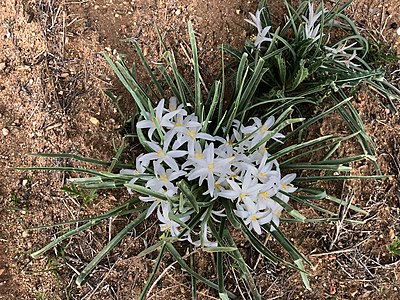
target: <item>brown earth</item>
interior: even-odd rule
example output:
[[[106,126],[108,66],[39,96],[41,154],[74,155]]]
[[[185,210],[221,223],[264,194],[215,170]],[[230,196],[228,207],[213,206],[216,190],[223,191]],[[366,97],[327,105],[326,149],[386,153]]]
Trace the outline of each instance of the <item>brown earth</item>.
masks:
[[[257,1],[156,1],[142,0],[132,1],[2,0],[0,8],[0,135],[0,210],[0,299],[137,299],[151,271],[154,259],[134,256],[157,239],[157,227],[150,221],[138,229],[141,234],[131,234],[101,263],[84,287],[75,287],[76,273],[83,268],[128,219],[118,218],[86,231],[39,259],[33,261],[29,254],[64,232],[65,228],[53,228],[27,232],[29,227],[91,216],[106,211],[127,198],[123,193],[102,192],[89,205],[81,205],[76,198],[67,196],[59,190],[74,173],[16,171],[12,167],[45,165],[62,166],[81,165],[68,160],[46,160],[25,155],[34,152],[73,153],[110,161],[113,155],[112,140],[119,146],[124,120],[103,93],[103,89],[119,85],[101,53],[106,50],[110,55],[125,53],[132,60],[138,58],[125,38],[138,37],[148,59],[156,62],[162,51],[153,25],[158,26],[176,52],[181,66],[188,65],[182,50],[187,44],[187,20],[193,21],[197,34],[202,74],[206,81],[218,73],[220,59],[218,45],[228,43],[239,46],[243,43],[249,26],[242,20],[257,7]],[[356,106],[378,148],[378,161],[384,173],[395,176],[383,181],[346,181],[335,189],[337,197],[352,197],[352,201],[369,212],[365,225],[344,225],[340,228],[330,224],[283,225],[283,229],[313,264],[309,271],[312,291],[306,291],[297,272],[263,262],[257,263],[254,273],[264,299],[400,299],[399,261],[388,253],[386,247],[400,232],[400,194],[398,176],[400,169],[399,116],[386,110],[373,93],[363,92],[357,99]],[[371,33],[374,38],[398,50],[400,41],[396,31],[400,24],[400,13],[397,1],[356,0],[347,12],[354,17],[364,34]],[[150,299],[190,299],[190,278],[174,264],[152,290]],[[321,131],[339,131],[342,126],[334,119],[321,125]],[[212,265],[208,256],[199,256],[200,271],[210,273]],[[274,21],[282,19],[280,1],[272,1]],[[243,243],[250,266],[255,266],[258,256]],[[213,299],[218,295],[204,287],[199,294],[203,299]],[[395,67],[388,76],[399,87],[399,74]],[[356,165],[354,174],[366,174],[370,168]],[[164,270],[172,260],[166,257],[160,269]],[[130,108],[128,97],[122,104]]]

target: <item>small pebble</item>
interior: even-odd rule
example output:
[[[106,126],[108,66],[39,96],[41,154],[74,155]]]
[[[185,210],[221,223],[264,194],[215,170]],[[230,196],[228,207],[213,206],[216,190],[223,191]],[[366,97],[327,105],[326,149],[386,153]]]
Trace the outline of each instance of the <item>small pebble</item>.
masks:
[[[7,128],[3,128],[2,131],[3,136],[7,136],[9,134],[9,130]]]
[[[29,236],[29,233],[27,231],[23,231],[22,233],[22,237],[25,238]]]
[[[400,37],[400,26],[397,30],[397,33]]]
[[[94,117],[90,117],[89,121],[93,124],[97,126],[98,124],[99,126],[100,121],[98,119]]]

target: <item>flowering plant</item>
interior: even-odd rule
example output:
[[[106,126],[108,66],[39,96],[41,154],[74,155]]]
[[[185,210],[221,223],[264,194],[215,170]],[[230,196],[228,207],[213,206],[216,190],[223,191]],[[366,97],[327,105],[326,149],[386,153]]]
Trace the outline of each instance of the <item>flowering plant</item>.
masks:
[[[108,167],[107,171],[68,167],[46,167],[24,168],[78,171],[88,173],[90,177],[68,179],[72,185],[88,189],[126,188],[133,198],[104,214],[89,220],[73,220],[84,224],[59,237],[31,255],[36,258],[71,236],[112,216],[132,214],[136,217],[112,239],[80,273],[76,280],[77,285],[82,284],[110,250],[122,240],[127,233],[151,216],[157,217],[161,234],[158,242],[137,255],[144,256],[155,251],[159,251],[153,271],[143,289],[140,299],[146,298],[164,253],[168,252],[192,278],[192,294],[196,298],[196,279],[219,292],[220,299],[237,298],[233,292],[226,290],[224,268],[232,264],[238,266],[235,270],[244,281],[249,292],[248,298],[262,299],[252,276],[252,268],[246,263],[231,232],[238,231],[260,255],[274,264],[281,263],[298,270],[306,287],[310,288],[303,263],[308,261],[280,229],[280,222],[333,222],[338,220],[356,223],[360,221],[340,217],[320,204],[323,200],[346,207],[354,213],[365,214],[363,210],[346,201],[333,197],[315,183],[321,180],[340,180],[361,177],[348,175],[353,161],[375,160],[373,155],[365,154],[341,158],[337,151],[345,140],[361,137],[361,130],[347,136],[329,135],[311,139],[302,139],[302,132],[317,121],[349,104],[350,98],[346,98],[321,112],[306,119],[292,117],[297,98],[281,97],[281,105],[270,106],[269,102],[256,96],[260,86],[264,84],[270,68],[265,65],[266,59],[258,56],[254,62],[248,58],[254,54],[243,51],[232,82],[233,91],[225,92],[228,86],[224,66],[225,45],[222,49],[222,75],[220,80],[216,80],[206,95],[202,89],[194,31],[189,21],[189,28],[194,76],[194,93],[176,66],[173,52],[165,47],[165,64],[158,64],[158,78],[145,59],[137,41],[130,40],[140,56],[151,80],[149,93],[139,84],[135,73],[129,70],[123,58],[118,56],[115,61],[105,54],[106,59],[131,95],[138,110],[134,118],[135,132],[125,138],[136,137],[143,150],[135,159],[135,163],[124,163],[123,153],[127,149],[124,138],[111,163],[69,154],[36,154],[45,157],[71,158]],[[189,248],[193,246],[199,251],[215,252],[217,283],[196,272],[173,245],[181,241]],[[270,234],[289,254],[292,262],[284,260],[267,247],[260,239],[263,234]],[[269,29],[259,31],[259,43],[253,47],[261,49]],[[303,206],[313,210],[307,217],[294,208]],[[257,13],[252,18],[257,30],[261,14]],[[317,19],[309,15],[308,21]]]
[[[283,208],[289,199],[288,193],[293,193],[296,189],[291,183],[297,174],[289,174],[282,177],[277,159],[271,159],[266,147],[270,139],[279,141],[284,135],[268,130],[274,126],[275,120],[272,115],[263,124],[259,118],[254,117],[251,125],[245,126],[237,120],[233,121],[232,132],[224,138],[201,132],[202,126],[195,114],[189,114],[181,105],[177,105],[177,97],[172,97],[169,101],[169,107],[165,108],[163,98],[155,109],[154,118],[148,113],[148,119],[137,122],[137,129],[147,128],[149,140],[145,143],[154,151],[136,157],[136,170],[122,169],[119,173],[133,176],[127,186],[131,194],[138,180],[147,188],[164,196],[159,198],[155,196],[140,196],[140,200],[152,203],[147,211],[146,218],[157,209],[157,216],[160,222],[160,229],[182,240],[186,240],[197,246],[217,246],[217,242],[208,241],[208,226],[206,222],[201,229],[199,240],[192,241],[193,230],[181,234],[182,224],[187,223],[195,213],[199,213],[199,205],[195,199],[186,203],[176,197],[180,190],[185,194],[185,185],[202,187],[205,180],[203,195],[209,195],[204,199],[215,204],[210,204],[212,215],[224,217],[224,208],[218,211],[214,209],[226,198],[234,203],[234,214],[259,235],[261,234],[261,225],[274,223],[272,230],[279,225],[279,218]],[[158,123],[163,140],[158,143],[154,136],[157,129],[156,123]],[[192,200],[192,195],[186,194],[187,199]],[[204,219],[204,214],[200,219]]]
[[[272,24],[267,5],[265,0],[261,0],[255,15],[250,14],[252,19],[249,23],[256,28],[257,35],[251,35],[244,48],[237,50],[225,44],[225,50],[240,63],[242,56],[246,54],[251,67],[250,72],[259,64],[268,69],[264,74],[255,96],[267,108],[279,113],[291,106],[296,107],[301,116],[308,116],[324,110],[326,106],[334,105],[354,94],[364,85],[369,87],[386,99],[385,104],[392,112],[398,111],[393,100],[400,100],[400,91],[384,78],[384,69],[374,69],[369,65],[368,58],[369,45],[367,40],[360,34],[352,20],[344,14],[345,9],[351,4],[352,0],[343,2],[335,1],[328,9],[324,5],[324,1],[314,1],[310,0],[301,2],[297,9],[284,2],[287,9],[285,22],[276,27]],[[340,107],[337,111],[352,132],[362,132],[357,138],[365,155],[373,155],[376,150],[372,139],[366,134],[362,121],[352,103],[348,102],[345,106]],[[379,174],[379,166],[374,163]]]

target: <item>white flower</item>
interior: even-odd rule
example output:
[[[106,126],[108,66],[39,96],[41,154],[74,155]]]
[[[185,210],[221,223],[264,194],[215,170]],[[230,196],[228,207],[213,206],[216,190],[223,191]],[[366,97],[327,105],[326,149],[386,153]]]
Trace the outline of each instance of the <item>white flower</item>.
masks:
[[[198,178],[200,186],[207,177],[208,190],[211,196],[213,196],[215,187],[215,175],[219,176],[223,176],[230,172],[230,162],[232,158],[225,159],[221,159],[215,158],[214,148],[214,144],[212,142],[203,152],[203,158],[199,159],[194,167],[194,169],[190,171],[188,178],[189,181]]]
[[[171,120],[178,112],[179,114],[179,110],[171,111],[173,112],[168,112],[164,107],[164,99],[161,99],[158,104],[157,106],[154,110],[154,114],[155,118],[152,118],[151,114],[149,113],[145,116],[147,120],[144,120],[137,122],[137,128],[145,129],[149,129],[148,132],[148,136],[151,141],[155,130],[157,129],[156,122],[157,121],[159,125],[163,132],[164,134],[165,132],[162,127],[169,127],[173,126],[171,122]],[[166,114],[164,115],[165,112],[167,112]]]
[[[140,162],[140,158],[144,155],[142,154],[141,154],[137,157],[136,158],[135,169],[122,169],[120,170],[120,174],[131,175],[134,177],[129,181],[129,184],[135,184],[135,182],[139,179],[139,175],[140,175],[144,174],[148,165],[146,165]],[[133,194],[132,190],[129,188],[127,188],[128,192],[128,193]],[[147,178],[143,176],[141,178],[142,180],[146,180]]]
[[[153,149],[156,152],[152,152],[144,155],[140,158],[140,160],[143,164],[147,164],[151,161],[155,160],[154,165],[155,167],[163,162],[164,162],[175,171],[179,171],[179,167],[177,163],[174,158],[184,157],[187,153],[187,151],[179,150],[175,150],[169,151],[166,145],[162,148],[157,144],[153,142],[148,142],[149,147]]]
[[[273,170],[271,169],[274,167],[279,168],[278,164],[277,164],[276,160],[270,162],[266,162],[270,154],[266,153],[265,153],[262,158],[256,173],[256,177],[263,183],[267,183],[268,182],[272,179],[273,181],[278,183],[280,174],[279,171]]]
[[[215,141],[215,138],[211,135],[206,133],[200,132],[201,126],[199,127],[182,127],[182,132],[183,134],[181,138],[176,145],[172,147],[176,149],[186,143],[187,145],[188,153],[191,155],[195,154],[194,153],[194,148],[195,142],[199,139],[207,140],[211,141]]]
[[[308,2],[308,8],[309,6],[308,14],[308,18],[304,16],[302,16],[305,22],[305,34],[306,38],[309,38],[315,41],[319,39],[321,35],[320,32],[320,24],[318,24],[320,18],[323,12],[327,12],[327,9],[321,10],[318,13],[314,14],[314,10],[312,2]]]
[[[153,196],[139,196],[139,199],[144,202],[153,202],[147,211],[145,218],[148,218],[153,212],[156,208],[160,206],[164,209],[170,209],[170,204],[168,201],[157,198]],[[160,192],[161,192],[167,196],[171,197],[175,195],[175,191],[171,190],[166,190],[168,191],[162,190],[157,191]]]
[[[361,65],[357,64],[356,64],[352,62],[353,59],[357,57],[357,53],[354,49],[352,55],[351,55],[345,51],[349,49],[358,43],[355,42],[353,43],[347,46],[346,47],[346,42],[345,42],[335,47],[329,47],[325,46],[324,48],[330,52],[325,55],[328,57],[330,57],[340,63],[341,63],[345,64],[348,68],[351,67],[357,67]],[[342,59],[339,58],[344,58]]]
[[[240,187],[235,181],[231,180],[227,180],[232,190],[226,190],[219,193],[218,196],[232,200],[236,200],[243,201],[247,199],[255,199],[262,185],[258,183],[258,180],[254,178],[250,172],[246,172],[243,179],[242,185]]]
[[[251,135],[250,142],[251,140],[250,147],[250,148],[255,146],[272,131],[268,130],[273,126],[275,122],[275,118],[271,115],[263,124],[262,122],[259,118],[255,117],[251,118],[252,119],[254,123],[252,126],[242,127],[241,129],[242,133],[246,134],[247,135]],[[281,138],[286,137],[284,135],[280,133],[275,133],[271,138],[275,140],[281,142],[277,139]]]
[[[251,13],[250,14],[252,20],[245,19],[245,21],[254,26],[257,28],[257,34],[253,41],[255,46],[259,48],[260,48],[262,43],[265,42],[270,42],[273,40],[270,38],[266,37],[269,32],[271,28],[271,26],[267,26],[263,28],[261,22],[261,10],[257,10],[255,15]]]
[[[207,223],[204,223],[203,227],[200,233],[200,238],[198,241],[194,241],[192,240],[190,234],[188,237],[188,241],[194,245],[196,247],[202,246],[205,247],[217,247],[218,245],[218,243],[217,242],[213,242],[208,240],[208,227]]]
[[[357,57],[357,53],[356,50],[354,50],[352,55],[345,57],[341,60],[335,60],[338,62],[345,64],[347,68],[354,67],[358,67],[361,65],[353,63],[352,60]]]
[[[287,193],[292,193],[296,191],[298,189],[291,184],[291,183],[296,177],[297,175],[294,173],[284,176],[280,181],[279,184],[279,190],[283,191]],[[286,203],[289,201],[289,196],[285,195],[281,193],[277,193],[277,195],[276,196]]]
[[[201,124],[198,122],[198,118],[194,114],[187,116],[185,115],[186,111],[181,109],[182,112],[175,115],[168,131],[164,137],[164,144],[169,146],[175,136],[175,141],[173,144],[172,148],[175,149],[179,148],[184,142],[182,140],[183,134],[189,130],[196,130],[201,128]]]
[[[178,178],[185,175],[187,173],[184,171],[176,171],[172,169],[169,169],[165,170],[163,166],[159,164],[158,164],[154,166],[154,173],[156,176],[156,178],[150,179],[145,186],[153,190],[157,191],[163,188],[164,187],[168,190],[172,190],[176,191],[177,189],[173,182],[171,182]]]
[[[248,225],[249,229],[254,229],[255,232],[260,235],[261,233],[261,226],[271,221],[272,217],[271,213],[267,211],[258,211],[257,207],[253,201],[246,199],[244,201],[244,205],[238,204],[237,209],[233,212],[244,221],[245,225]]]
[[[282,206],[275,202],[275,204],[272,209],[272,213],[271,214],[272,218],[271,222],[272,222],[278,227],[280,223],[280,218],[283,208]],[[275,229],[272,225],[270,228],[271,231],[274,231]]]
[[[180,229],[181,225],[178,223],[170,219],[169,215],[171,211],[170,207],[166,206],[164,207],[163,205],[162,213],[160,212],[160,208],[158,208],[157,213],[158,220],[161,222],[160,226],[160,230],[164,232],[168,232],[173,236],[178,236],[180,233]],[[184,223],[188,221],[190,218],[190,216],[183,216],[185,217],[180,217],[179,220]]]
[[[257,196],[258,201],[257,202],[257,208],[260,210],[266,209],[267,210],[271,210],[274,206],[276,202],[270,198],[277,194],[278,190],[277,186],[276,186],[275,182],[271,181],[266,184],[262,185],[262,186]]]

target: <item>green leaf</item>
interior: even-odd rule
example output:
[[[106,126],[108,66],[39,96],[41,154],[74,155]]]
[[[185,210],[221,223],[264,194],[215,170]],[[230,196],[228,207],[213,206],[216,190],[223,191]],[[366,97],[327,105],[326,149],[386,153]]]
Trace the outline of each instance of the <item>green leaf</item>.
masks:
[[[162,193],[153,191],[153,190],[147,188],[139,185],[133,184],[125,184],[124,186],[133,190],[137,192],[145,195],[152,196],[158,199],[169,201],[176,198],[173,197],[169,197]]]
[[[235,251],[238,249],[235,247],[205,247],[201,249],[203,250],[203,251],[212,253],[219,252],[226,252]]]
[[[186,263],[182,257],[172,244],[168,243],[166,243],[166,248],[181,266],[186,271],[197,279],[201,281],[212,288],[213,288],[218,291],[218,285],[202,276],[191,269]],[[228,296],[236,300],[236,296],[232,293],[231,292],[227,292]]]
[[[192,206],[196,212],[197,213],[199,213],[199,207],[196,199],[193,194],[193,193],[190,189],[189,185],[187,184],[185,180],[182,180],[178,182],[177,185],[179,189],[189,201]]]
[[[165,251],[166,247],[166,243],[165,241],[162,245],[160,252],[156,260],[156,262],[152,272],[149,277],[143,289],[139,298],[139,300],[143,300],[147,298],[147,293],[154,278],[159,267]]]
[[[289,205],[277,197],[275,196],[273,196],[272,199],[284,208],[284,210],[295,218],[299,220],[299,221],[303,221],[307,218],[300,213],[296,210],[294,209]]]
[[[127,235],[129,231],[130,231],[142,222],[145,218],[147,210],[140,214],[134,221],[130,223],[123,229],[109,242],[81,272],[76,279],[76,283],[79,287],[85,282],[86,278],[93,270],[104,257],[106,255]]]
[[[311,290],[310,284],[308,279],[307,274],[304,268],[304,266],[302,262],[303,261],[301,258],[294,261],[294,262],[299,269],[301,270],[300,274],[305,287],[307,288],[305,289]]]

